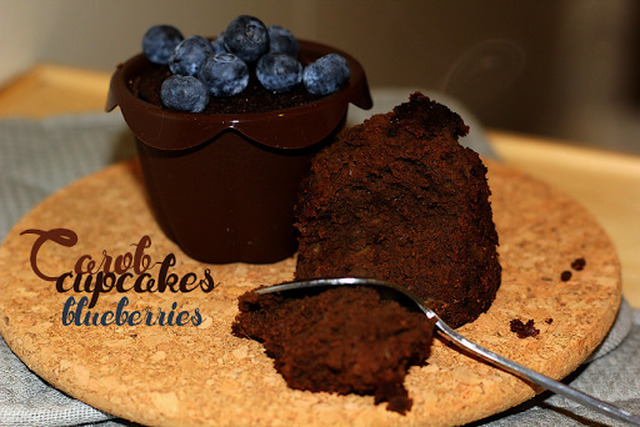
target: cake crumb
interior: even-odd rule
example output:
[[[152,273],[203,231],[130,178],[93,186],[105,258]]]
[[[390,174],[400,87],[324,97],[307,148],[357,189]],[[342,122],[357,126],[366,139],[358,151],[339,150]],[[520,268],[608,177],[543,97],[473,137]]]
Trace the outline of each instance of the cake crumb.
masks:
[[[529,337],[534,337],[538,335],[540,331],[534,327],[534,319],[529,319],[526,324],[521,321],[523,320],[517,319],[513,319],[510,323],[510,330],[517,334],[518,338],[522,338],[523,339]]]
[[[571,266],[574,270],[579,271],[583,270],[586,264],[586,261],[584,257],[582,257],[574,260],[571,264]]]
[[[571,271],[566,270],[562,272],[560,278],[563,282],[569,281],[571,279],[572,275]]]

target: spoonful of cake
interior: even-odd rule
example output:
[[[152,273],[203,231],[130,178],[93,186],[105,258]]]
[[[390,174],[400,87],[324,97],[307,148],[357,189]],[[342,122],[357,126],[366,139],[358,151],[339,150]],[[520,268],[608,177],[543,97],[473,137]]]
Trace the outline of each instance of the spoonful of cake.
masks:
[[[437,330],[450,342],[494,366],[563,396],[615,419],[623,421],[640,426],[640,417],[633,415],[627,411],[579,391],[564,384],[497,354],[473,342],[461,335],[440,319],[434,311],[426,307],[406,289],[383,280],[345,277],[346,278],[328,278],[288,282],[276,285],[260,288],[254,291],[259,295],[292,291],[300,291],[345,286],[363,286],[372,287],[377,290],[381,298],[394,300],[403,306],[411,310],[421,312],[434,322]]]

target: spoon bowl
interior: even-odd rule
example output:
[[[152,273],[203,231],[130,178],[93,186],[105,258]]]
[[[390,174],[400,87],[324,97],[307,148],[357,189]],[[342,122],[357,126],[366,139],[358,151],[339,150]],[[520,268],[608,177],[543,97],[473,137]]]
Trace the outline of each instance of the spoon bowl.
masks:
[[[383,299],[393,299],[408,309],[421,312],[431,319],[435,319],[435,326],[442,336],[460,348],[494,366],[537,385],[563,396],[615,419],[640,426],[640,418],[632,413],[591,396],[497,354],[477,344],[458,333],[448,325],[432,310],[424,306],[420,300],[408,290],[400,286],[383,280],[366,278],[350,277],[342,277],[340,278],[325,278],[287,282],[262,288],[255,291],[259,294],[266,294],[279,292],[309,290],[341,286],[370,286],[375,288]]]

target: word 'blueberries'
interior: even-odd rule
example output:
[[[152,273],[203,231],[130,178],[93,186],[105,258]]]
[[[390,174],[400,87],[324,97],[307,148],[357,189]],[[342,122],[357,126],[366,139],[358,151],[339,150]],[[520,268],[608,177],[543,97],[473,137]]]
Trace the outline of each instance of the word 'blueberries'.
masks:
[[[247,87],[249,80],[249,71],[246,63],[236,56],[230,53],[223,53],[208,57],[201,66],[198,77],[209,89],[212,96],[232,96],[240,93]]]
[[[298,57],[299,49],[299,44],[297,40],[289,30],[277,25],[271,25],[267,27],[269,36],[270,46],[270,53],[284,53],[296,58]]]
[[[174,74],[195,76],[198,72],[200,66],[205,59],[214,52],[214,46],[205,38],[197,35],[186,38],[175,47],[169,59],[168,64],[171,71]]]
[[[209,90],[202,82],[195,77],[191,76],[174,75],[166,78],[161,87],[161,101],[165,107],[181,111],[194,112],[202,112],[205,108],[209,101]]]
[[[349,65],[345,58],[336,53],[331,53],[320,58],[305,68],[303,74],[303,82],[307,91],[315,95],[327,95],[337,91],[348,82],[350,75],[350,70]]]
[[[292,56],[282,53],[270,53],[261,57],[256,66],[256,75],[261,84],[267,89],[275,92],[280,93],[289,91],[301,82],[303,68],[299,61]]]
[[[152,62],[159,64],[167,64],[173,50],[184,38],[181,32],[173,26],[167,25],[157,25],[150,28],[143,37],[142,44],[143,54]]]
[[[251,63],[255,62],[269,50],[269,37],[268,32],[264,24],[258,19],[254,17],[245,15],[241,15],[232,21],[227,28],[224,35],[224,42],[226,47],[229,52],[234,54],[244,61]]]

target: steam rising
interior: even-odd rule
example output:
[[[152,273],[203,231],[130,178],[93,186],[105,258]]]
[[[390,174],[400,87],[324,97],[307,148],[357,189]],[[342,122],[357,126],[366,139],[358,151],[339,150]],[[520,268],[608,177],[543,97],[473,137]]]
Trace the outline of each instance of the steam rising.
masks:
[[[490,97],[507,89],[519,75],[524,66],[526,55],[522,47],[513,42],[505,40],[489,40],[473,47],[462,55],[453,65],[450,71],[445,77],[442,86],[442,91],[449,94],[456,95],[467,94],[476,97]]]

